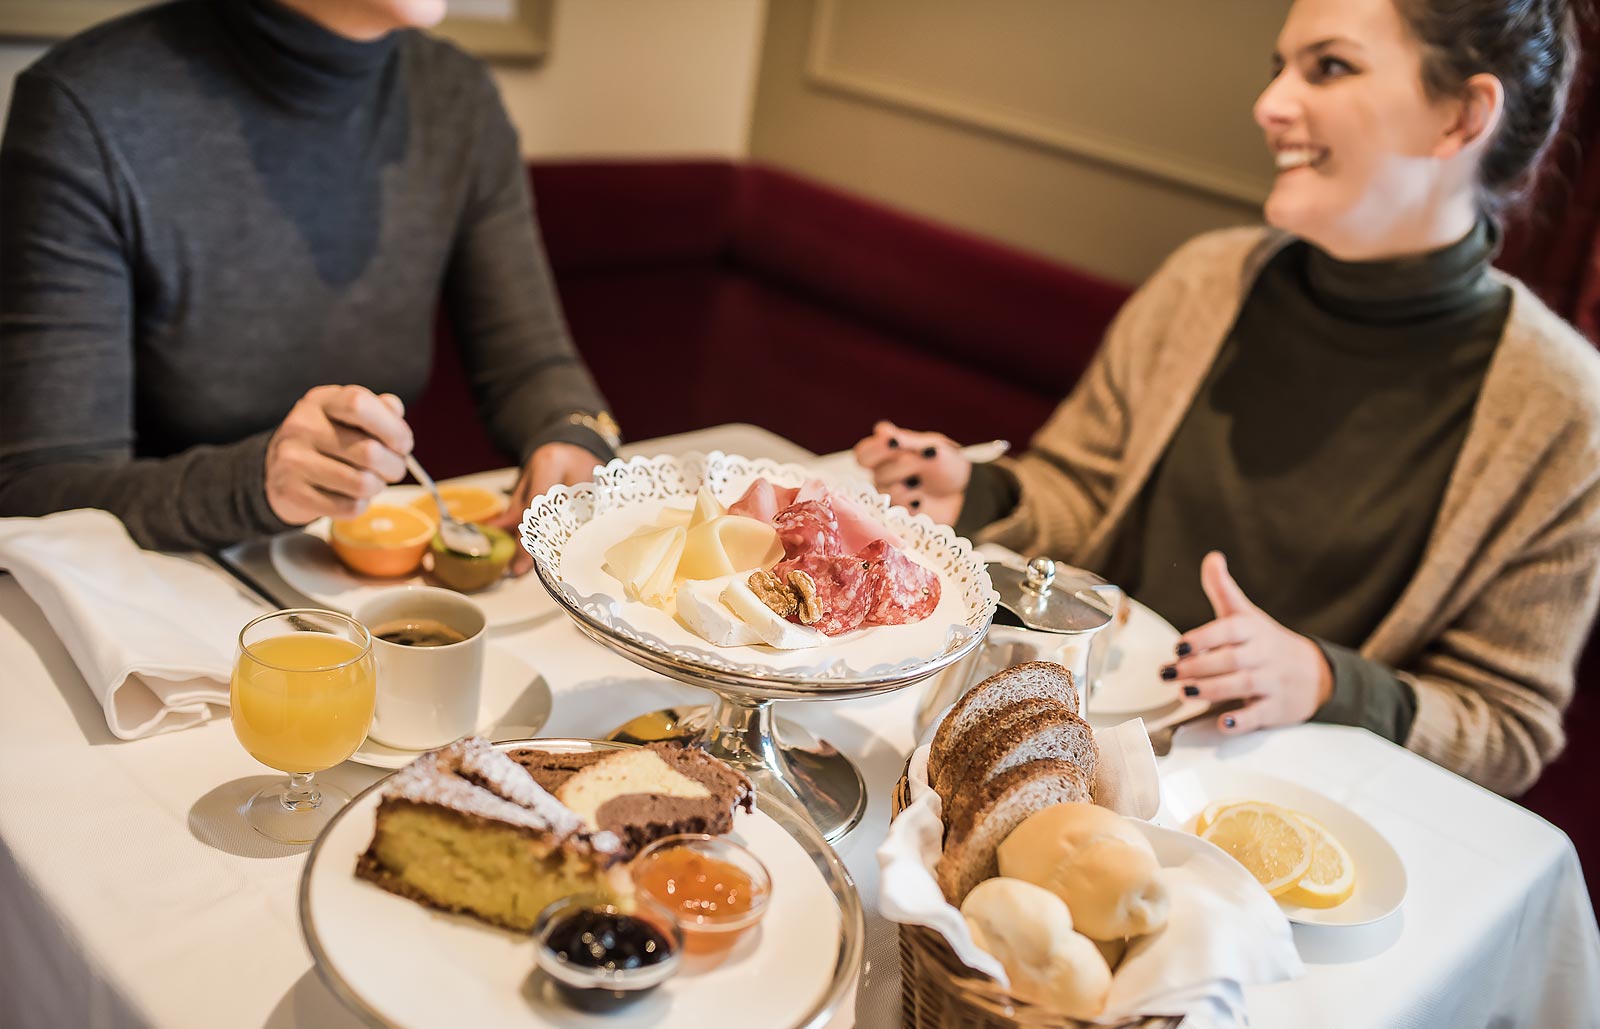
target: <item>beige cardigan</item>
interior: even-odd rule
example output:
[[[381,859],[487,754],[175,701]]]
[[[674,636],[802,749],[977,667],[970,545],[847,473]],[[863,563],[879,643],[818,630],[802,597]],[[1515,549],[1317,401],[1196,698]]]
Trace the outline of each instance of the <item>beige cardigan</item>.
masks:
[[[1515,796],[1528,788],[1565,743],[1560,719],[1574,689],[1574,666],[1600,597],[1600,354],[1515,279],[1498,276],[1514,292],[1511,311],[1418,568],[1397,601],[1359,651],[1392,668],[1415,689],[1418,710],[1405,746],[1497,792]],[[1048,553],[1089,568],[1103,567],[1116,530],[1191,404],[1262,264],[1286,237],[1253,227],[1205,234],[1182,247],[1125,305],[1080,383],[1035,437],[1028,453],[1007,464],[1022,484],[1020,507],[978,535],[1024,553]]]

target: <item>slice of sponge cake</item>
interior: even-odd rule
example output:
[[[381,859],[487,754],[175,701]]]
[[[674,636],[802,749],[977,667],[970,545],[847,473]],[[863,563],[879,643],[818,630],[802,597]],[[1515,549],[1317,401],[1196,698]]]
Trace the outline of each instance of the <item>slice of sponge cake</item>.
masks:
[[[356,874],[389,891],[440,909],[469,914],[492,924],[519,931],[531,929],[538,914],[553,901],[578,893],[614,898],[626,892],[623,842],[613,833],[594,830],[537,783],[516,764],[483,739],[473,737],[424,755],[395,775],[381,793],[371,845],[358,861]]]
[[[695,747],[667,741],[629,749],[578,755],[519,748],[509,755],[537,781],[582,818],[590,830],[611,832],[621,839],[628,856],[666,835],[685,833],[724,834],[732,829],[735,808],[753,809],[754,789],[745,774]]]

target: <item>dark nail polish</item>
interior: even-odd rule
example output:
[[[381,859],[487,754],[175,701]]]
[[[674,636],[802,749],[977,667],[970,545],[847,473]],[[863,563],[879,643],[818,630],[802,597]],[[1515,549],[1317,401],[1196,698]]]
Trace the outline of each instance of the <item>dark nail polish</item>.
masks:
[[[908,489],[915,489],[919,487],[921,483],[920,475],[912,475],[905,479],[904,484]]]
[[[1180,641],[1175,648],[1176,655],[1181,658],[1187,656],[1193,651],[1190,643],[1186,641]]]
[[[934,445],[923,448],[922,455],[925,458],[931,459],[937,456],[937,449]]]
[[[1236,721],[1231,715],[1223,718],[1223,723],[1225,727],[1230,728],[1236,727]]]
[[[911,500],[909,505],[910,509],[915,510],[919,509],[921,505],[921,501],[918,499]]]
[[[1174,665],[1165,665],[1160,670],[1160,675],[1163,680],[1170,681],[1177,679],[1177,671]]]
[[[890,438],[888,442],[888,447],[892,449],[896,449],[900,447],[899,439]]]
[[[1197,697],[1200,693],[1198,686],[1192,684],[1183,686],[1183,694],[1188,697]]]

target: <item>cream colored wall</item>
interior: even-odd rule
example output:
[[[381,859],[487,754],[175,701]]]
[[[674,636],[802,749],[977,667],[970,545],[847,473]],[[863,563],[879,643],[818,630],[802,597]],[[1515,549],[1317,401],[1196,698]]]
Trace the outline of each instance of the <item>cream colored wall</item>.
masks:
[[[1265,80],[1273,41],[1289,1],[1166,0],[772,0],[767,21],[750,143],[750,156],[1131,284],[1142,279],[1181,241],[1209,228],[1255,221],[1272,172],[1249,106]]]
[[[698,155],[744,157],[767,0],[554,0],[548,58],[534,68],[496,66],[495,73],[526,154],[543,157]],[[45,50],[41,45],[0,45],[0,105],[9,106],[11,79]]]
[[[743,158],[746,151],[767,0],[556,0],[548,60],[533,68],[498,68],[496,75],[527,154],[542,156],[708,155]]]

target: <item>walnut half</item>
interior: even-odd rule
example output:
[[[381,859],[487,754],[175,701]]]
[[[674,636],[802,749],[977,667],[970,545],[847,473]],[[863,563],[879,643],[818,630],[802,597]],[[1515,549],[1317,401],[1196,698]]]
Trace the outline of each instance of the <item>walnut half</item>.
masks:
[[[788,586],[793,592],[797,601],[796,605],[800,622],[810,626],[820,619],[823,613],[816,591],[816,583],[810,575],[795,568],[789,572],[786,578]]]
[[[797,610],[797,603],[795,595],[786,585],[770,572],[758,570],[751,573],[746,583],[762,602],[780,617],[787,618]]]

